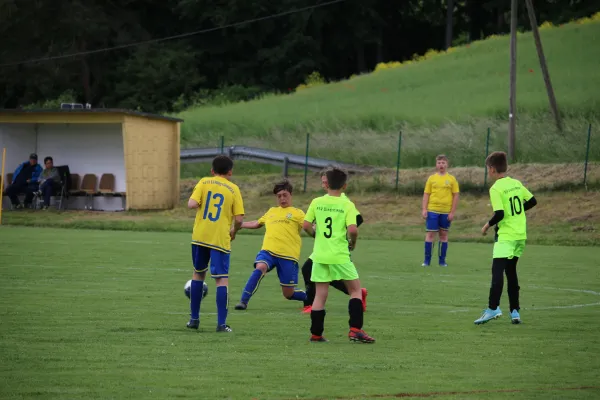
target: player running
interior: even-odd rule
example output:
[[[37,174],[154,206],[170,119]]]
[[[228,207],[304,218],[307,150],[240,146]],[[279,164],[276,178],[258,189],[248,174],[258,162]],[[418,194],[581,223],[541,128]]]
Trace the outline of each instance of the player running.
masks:
[[[250,229],[258,229],[265,225],[266,230],[261,250],[256,257],[254,264],[255,269],[248,280],[244,289],[239,303],[235,306],[235,310],[246,310],[250,299],[256,292],[263,277],[273,269],[277,269],[283,296],[290,300],[305,301],[306,293],[296,288],[298,281],[298,264],[301,248],[301,238],[300,233],[305,215],[303,211],[292,206],[292,196],[293,186],[285,180],[274,185],[273,194],[277,196],[278,207],[271,207],[259,220],[243,223],[241,228]]]

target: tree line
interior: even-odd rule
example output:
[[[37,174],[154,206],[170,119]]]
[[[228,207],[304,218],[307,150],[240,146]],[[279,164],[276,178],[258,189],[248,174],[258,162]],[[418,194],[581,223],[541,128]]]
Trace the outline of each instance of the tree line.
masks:
[[[289,92],[316,70],[328,80],[337,80],[372,70],[378,62],[405,60],[431,49],[443,49],[509,31],[511,0],[348,0],[278,17],[263,18],[328,2],[323,0],[59,0],[0,0],[0,108],[56,106],[60,101],[77,101],[99,107],[138,109],[149,112],[174,112],[190,106],[248,99],[266,92]],[[596,2],[581,0],[536,0],[535,4],[538,21],[549,21],[556,24],[592,14],[600,9]],[[205,30],[209,32],[174,39],[85,54],[85,52]],[[524,30],[530,29],[524,3],[519,1],[519,28]],[[221,29],[219,27],[255,19],[263,20]],[[52,57],[74,53],[84,53],[65,58]],[[43,59],[37,62],[21,63],[33,59]]]

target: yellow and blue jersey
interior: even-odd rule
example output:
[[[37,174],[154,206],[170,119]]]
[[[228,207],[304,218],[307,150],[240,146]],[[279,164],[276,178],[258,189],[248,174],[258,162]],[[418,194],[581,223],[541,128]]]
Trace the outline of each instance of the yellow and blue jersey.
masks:
[[[436,174],[432,175],[427,179],[424,192],[425,193],[430,195],[427,207],[427,211],[432,212],[445,214],[450,213],[452,208],[453,194],[459,193],[459,186],[455,177],[448,173],[442,175]]]
[[[271,207],[258,221],[259,224],[264,225],[266,230],[263,241],[262,250],[269,252],[273,256],[298,262],[300,256],[301,246],[301,238],[300,234],[305,215],[303,211],[294,207]]]
[[[196,215],[192,236],[192,244],[199,245],[223,252],[229,253],[231,248],[230,230],[234,216],[240,215],[244,215],[244,207],[242,198],[239,187],[225,178],[218,176],[201,178],[190,197],[199,204]]]

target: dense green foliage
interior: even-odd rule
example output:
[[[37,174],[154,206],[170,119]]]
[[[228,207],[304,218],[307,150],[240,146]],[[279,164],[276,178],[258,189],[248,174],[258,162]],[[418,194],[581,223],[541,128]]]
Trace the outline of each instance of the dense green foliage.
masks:
[[[508,30],[509,1],[497,0],[407,0],[400,2],[385,0],[346,1],[309,11],[173,40],[66,58],[27,63],[23,61],[126,45],[132,43],[218,27],[322,3],[316,0],[282,0],[277,2],[262,0],[224,0],[216,2],[204,0],[132,0],[120,1],[76,0],[38,1],[2,0],[0,4],[0,64],[12,64],[0,67],[0,108],[56,106],[59,102],[72,100],[90,103],[95,107],[121,107],[153,112],[179,111],[193,104],[212,104],[251,98],[262,92],[285,92],[301,83],[312,71],[318,71],[328,80],[336,80],[373,69],[378,62],[409,59],[414,54],[445,47],[447,21],[453,28],[453,43],[458,44]],[[547,0],[535,2],[540,21],[564,22],[597,11],[595,3],[581,0]],[[523,30],[529,26],[522,1],[519,24]],[[447,3],[453,4],[453,19],[447,19]]]

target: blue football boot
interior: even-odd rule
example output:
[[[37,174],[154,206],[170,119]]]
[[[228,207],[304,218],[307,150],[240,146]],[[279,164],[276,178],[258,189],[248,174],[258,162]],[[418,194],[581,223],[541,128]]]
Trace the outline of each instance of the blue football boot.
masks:
[[[503,315],[501,311],[499,306],[496,310],[493,310],[489,308],[485,309],[482,314],[481,317],[474,321],[475,324],[482,324],[487,322],[493,319],[496,319]]]
[[[519,314],[518,310],[513,310],[510,315],[511,315],[511,320],[512,324],[520,324],[521,322],[520,314]]]

